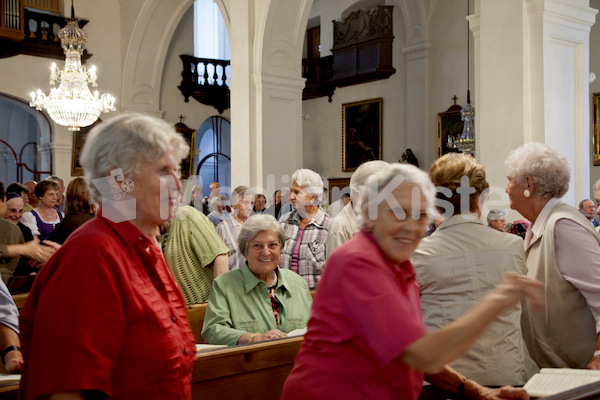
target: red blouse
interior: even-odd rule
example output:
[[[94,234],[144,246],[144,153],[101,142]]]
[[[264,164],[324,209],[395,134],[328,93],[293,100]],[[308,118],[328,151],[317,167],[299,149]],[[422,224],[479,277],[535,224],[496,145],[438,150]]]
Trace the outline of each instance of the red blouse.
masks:
[[[285,384],[281,400],[296,399],[300,400],[333,398],[348,399],[417,399],[422,389],[423,375],[402,362],[399,358],[408,345],[426,333],[422,320],[418,288],[413,267],[408,261],[400,265],[391,264],[383,255],[371,234],[363,230],[329,256],[312,307],[307,334],[296,358],[294,367]]]
[[[195,341],[188,324],[183,299],[158,246],[129,222],[115,223],[98,216],[68,238],[65,244],[44,267],[36,279],[21,315],[21,340],[25,362],[21,384],[21,393],[23,400],[65,392],[87,390],[99,390],[116,399],[189,399],[191,395],[191,373],[195,356]]]

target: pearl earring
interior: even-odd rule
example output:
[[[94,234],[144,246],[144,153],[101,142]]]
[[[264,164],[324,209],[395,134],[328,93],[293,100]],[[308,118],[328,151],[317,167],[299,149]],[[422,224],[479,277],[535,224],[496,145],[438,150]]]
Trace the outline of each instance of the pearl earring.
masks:
[[[529,198],[531,194],[529,190],[527,189],[525,189],[523,193],[524,197]]]

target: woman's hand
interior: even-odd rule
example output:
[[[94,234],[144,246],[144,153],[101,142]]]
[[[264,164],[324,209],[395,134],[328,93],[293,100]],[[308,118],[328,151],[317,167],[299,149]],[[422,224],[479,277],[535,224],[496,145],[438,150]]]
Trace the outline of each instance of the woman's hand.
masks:
[[[510,386],[503,386],[503,387],[494,389],[478,385],[479,387],[470,391],[465,388],[465,394],[469,399],[478,400],[529,400],[530,398],[525,389],[521,388],[517,388]]]
[[[504,308],[508,308],[516,304],[525,299],[531,302],[532,308],[536,311],[542,311],[545,304],[543,287],[540,281],[515,272],[508,272],[503,275],[503,280],[489,296],[494,303],[500,305]]]
[[[270,340],[287,337],[289,336],[285,333],[277,329],[273,329],[269,331],[254,338],[253,342],[267,341]]]
[[[464,383],[464,394],[468,399],[477,400],[529,400],[530,398],[525,389],[521,388],[517,388],[510,386],[505,386],[498,388],[491,388],[483,386],[472,380],[468,379]]]

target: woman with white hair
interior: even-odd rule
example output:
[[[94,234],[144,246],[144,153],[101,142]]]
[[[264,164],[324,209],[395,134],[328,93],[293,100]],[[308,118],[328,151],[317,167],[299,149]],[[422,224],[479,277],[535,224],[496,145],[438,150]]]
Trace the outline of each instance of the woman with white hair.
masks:
[[[425,372],[439,375],[427,378],[446,388],[474,399],[510,398],[528,399],[525,390],[511,388],[489,389],[481,386],[450,369],[446,364],[462,354],[497,316],[526,298],[530,298],[540,307],[542,302],[539,284],[530,278],[514,273],[507,274],[501,284],[465,315],[437,332],[428,333],[422,322],[419,293],[414,270],[409,260],[423,235],[430,218],[437,215],[434,205],[435,189],[425,173],[412,165],[392,164],[370,178],[365,188],[362,207],[363,226],[361,231],[331,255],[315,297],[306,335],[284,387],[281,399],[339,398],[344,399],[417,399],[421,392]]]
[[[522,320],[523,334],[532,358],[540,367],[600,369],[600,342],[598,334],[600,326],[600,238],[585,216],[572,206],[563,203],[560,199],[569,189],[570,169],[567,159],[557,150],[546,144],[532,142],[523,145],[510,153],[505,162],[509,182],[506,189],[510,199],[510,206],[532,223],[527,230],[524,241],[527,275],[543,282],[548,305],[545,313],[533,313],[525,306]]]
[[[379,160],[373,160],[361,164],[354,172],[350,180],[350,196],[351,200],[333,220],[329,232],[326,244],[326,249],[327,257],[338,247],[347,241],[351,239],[354,234],[360,231],[360,215],[361,201],[360,203],[361,188],[370,176],[376,173],[389,165],[389,163]]]
[[[21,315],[21,334],[25,364],[20,386],[22,399],[48,398],[83,399],[91,396],[134,399],[189,399],[191,395],[191,373],[195,356],[195,341],[187,321],[184,300],[156,240],[159,225],[172,217],[181,187],[178,175],[180,161],[189,154],[189,147],[171,124],[156,118],[140,114],[124,114],[102,123],[91,130],[86,139],[81,160],[90,191],[95,200],[102,205],[95,217],[73,233],[62,247],[38,274]]]
[[[238,241],[239,248],[246,260],[241,268],[227,273],[215,279],[210,293],[201,336],[209,343],[232,345],[270,340],[285,337],[292,330],[305,328],[309,317],[312,298],[306,282],[297,274],[279,267],[281,251],[285,238],[282,228],[272,215],[258,214],[249,218],[240,231]]]
[[[294,210],[281,216],[279,220],[283,227],[286,239],[281,256],[281,267],[292,270],[302,276],[308,284],[310,289],[314,290],[319,282],[326,256],[325,248],[329,230],[333,219],[328,215],[324,211],[319,205],[323,190],[323,182],[318,173],[308,169],[299,169],[292,175],[290,191],[290,201]]]

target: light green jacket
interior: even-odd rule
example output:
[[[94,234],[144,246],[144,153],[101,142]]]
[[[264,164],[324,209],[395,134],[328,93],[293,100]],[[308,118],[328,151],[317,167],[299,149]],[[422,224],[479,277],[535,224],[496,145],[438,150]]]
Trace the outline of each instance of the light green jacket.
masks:
[[[231,271],[216,278],[209,296],[202,332],[202,336],[208,343],[215,344],[236,345],[240,336],[246,332],[255,333],[263,333],[277,328],[268,291],[266,284],[255,277],[248,267],[246,262],[241,269]],[[295,272],[277,267],[276,272],[278,276],[276,291],[276,297],[281,303],[281,321],[278,329],[286,333],[299,328],[305,328],[309,319],[312,299],[308,286],[305,280]]]

